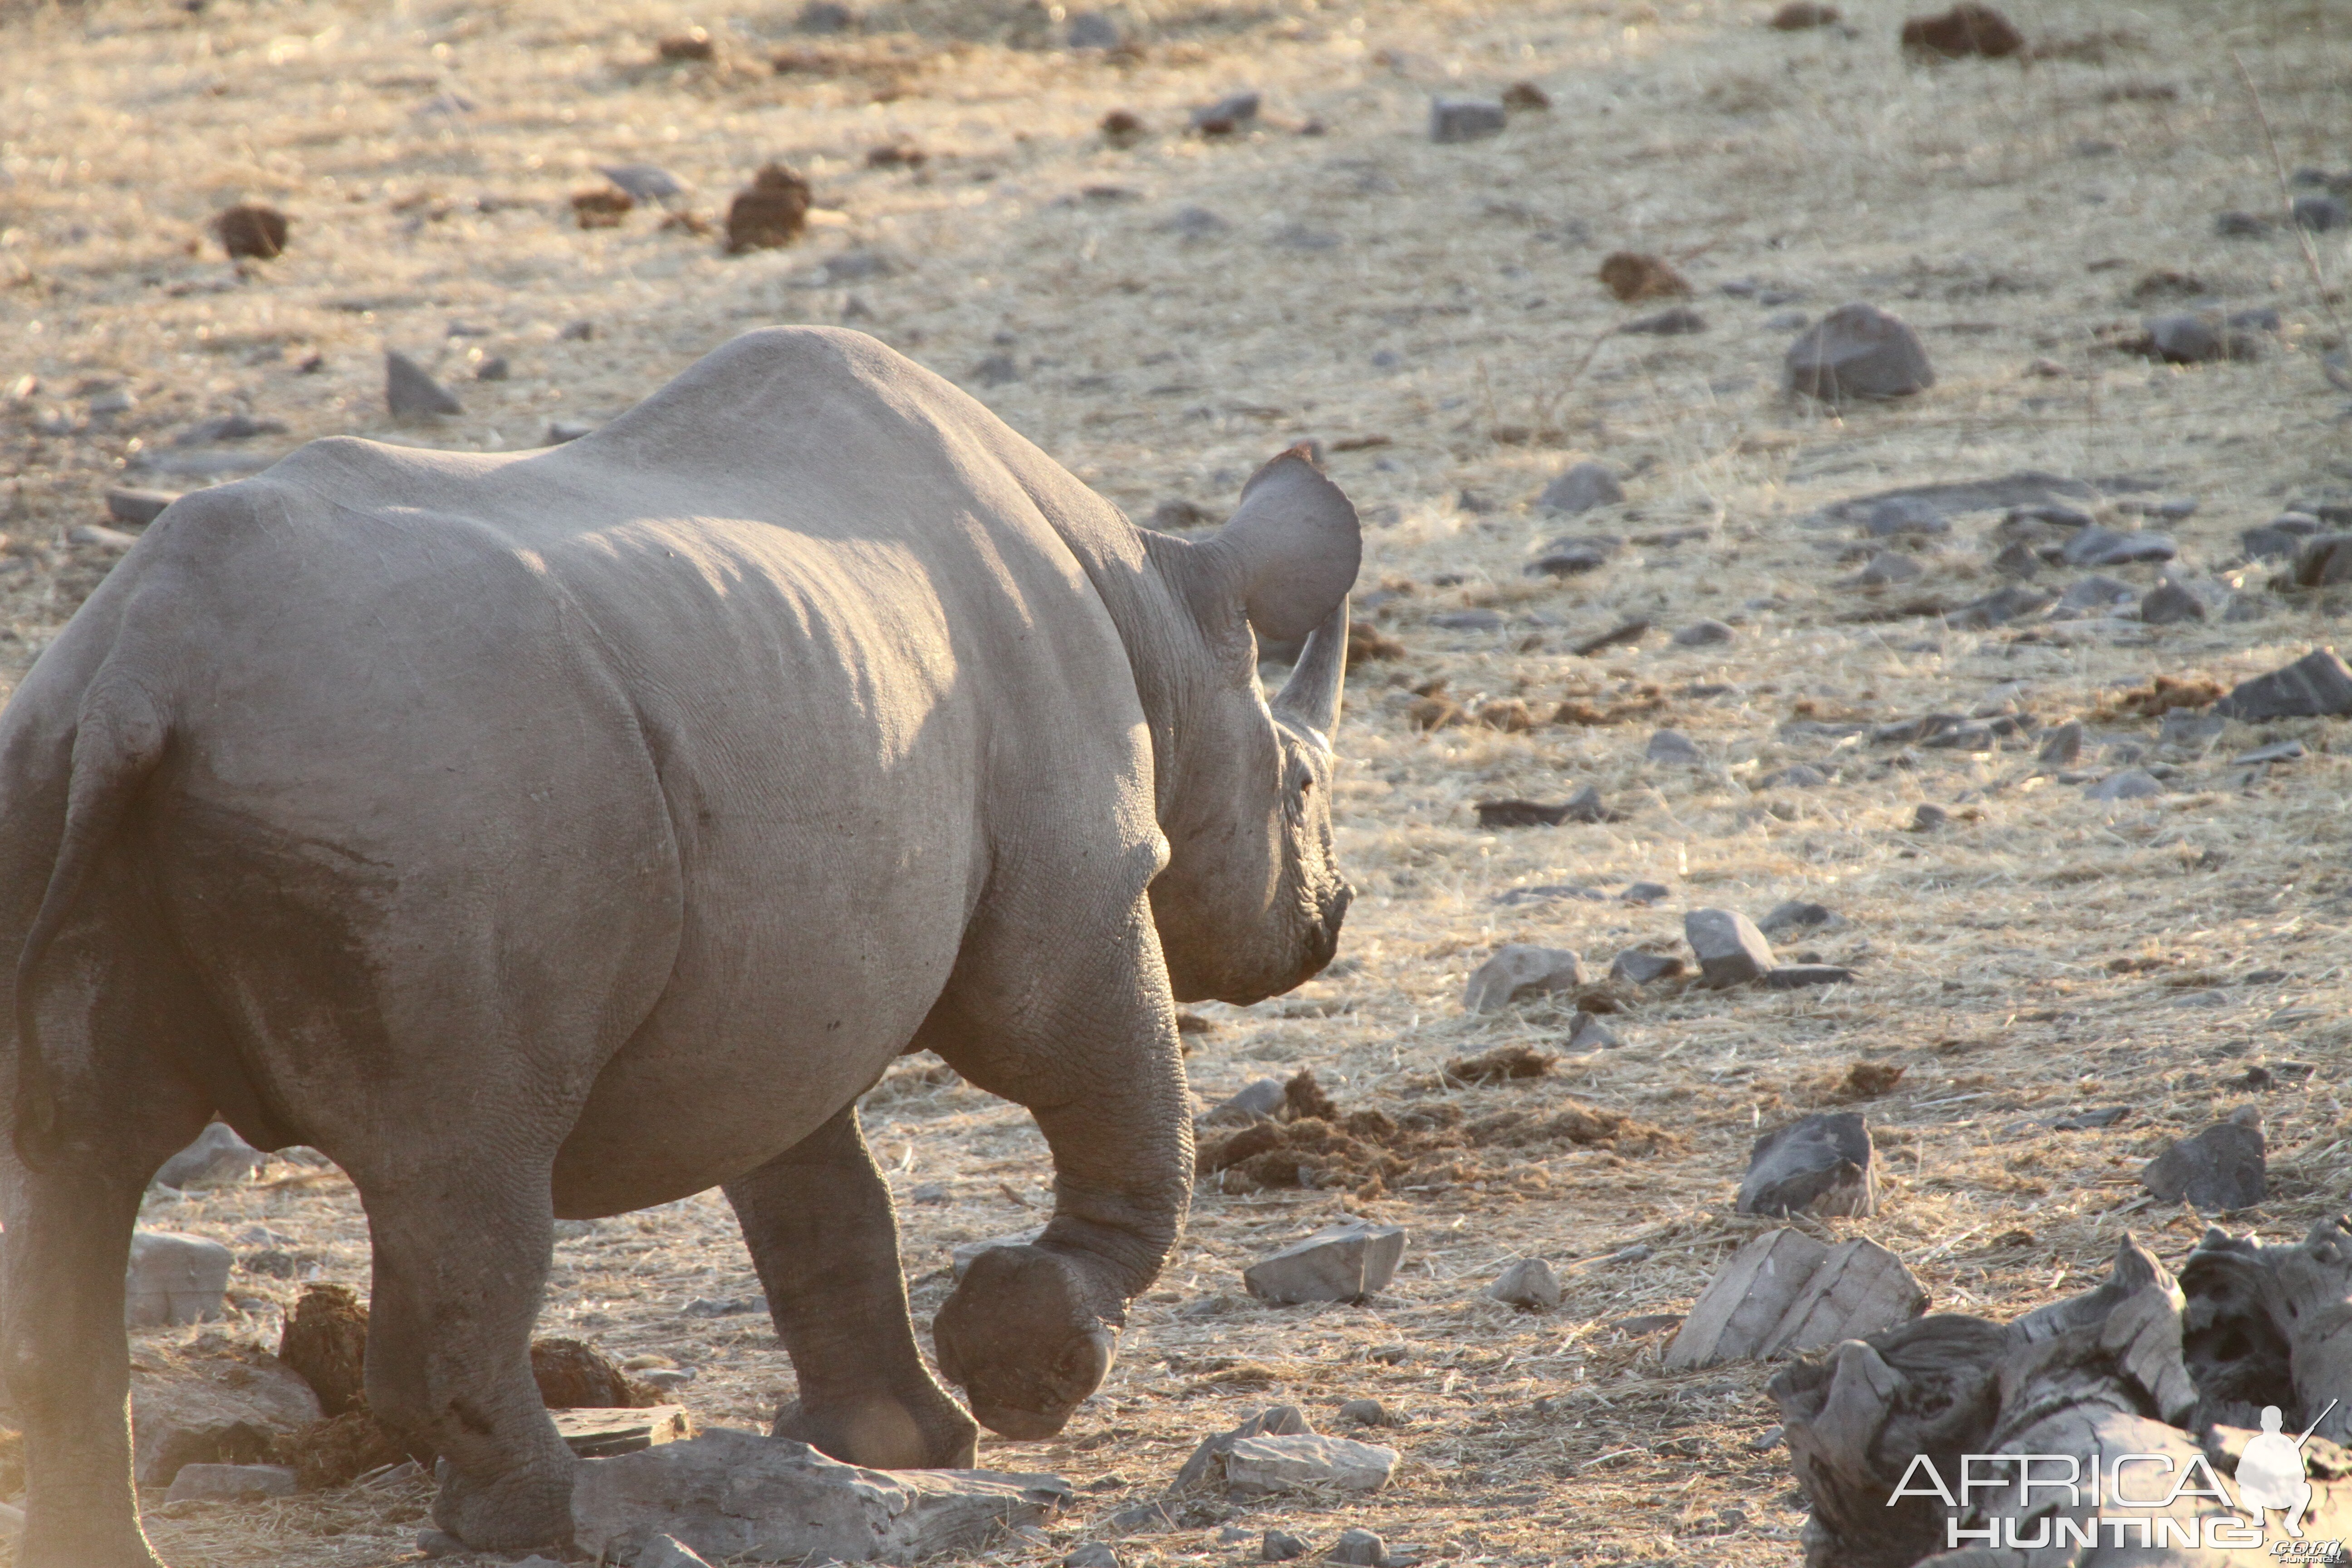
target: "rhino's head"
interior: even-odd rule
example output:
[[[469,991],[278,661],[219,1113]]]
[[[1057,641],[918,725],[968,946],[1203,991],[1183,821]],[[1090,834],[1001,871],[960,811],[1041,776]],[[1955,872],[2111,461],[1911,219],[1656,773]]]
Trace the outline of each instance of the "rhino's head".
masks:
[[[1352,504],[1297,449],[1270,461],[1244,487],[1237,511],[1213,537],[1187,545],[1161,542],[1202,637],[1203,669],[1171,742],[1172,776],[1162,789],[1161,821],[1171,861],[1150,889],[1154,917],[1176,997],[1247,1004],[1297,986],[1331,960],[1350,892],[1336,864],[1329,801],[1349,632],[1348,594],[1361,562],[1361,534]],[[1291,675],[1270,709],[1259,691],[1254,631],[1270,641],[1305,641]]]

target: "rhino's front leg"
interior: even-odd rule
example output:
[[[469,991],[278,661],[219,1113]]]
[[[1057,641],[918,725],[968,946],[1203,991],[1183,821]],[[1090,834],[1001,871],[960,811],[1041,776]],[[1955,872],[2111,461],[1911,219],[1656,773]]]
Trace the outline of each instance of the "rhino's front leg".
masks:
[[[1128,1303],[1155,1279],[1179,1237],[1190,1197],[1193,1159],[1189,1102],[1166,971],[1141,899],[1109,940],[1060,930],[1050,950],[1032,937],[1011,953],[971,952],[921,1037],[975,1085],[1029,1107],[1049,1144],[1055,1168],[1055,1213],[1037,1244],[982,1253],[936,1317],[933,1334],[942,1374],[966,1390],[974,1414],[990,1429],[1024,1440],[1053,1436],[1108,1373]]]
[[[968,1467],[974,1462],[976,1426],[932,1377],[913,1338],[890,1194],[866,1145],[853,1104],[801,1143],[759,1169],[725,1184],[769,1300],[773,1322],[795,1365],[801,1395],[778,1414],[774,1435],[800,1439],[843,1461],[883,1468]]]

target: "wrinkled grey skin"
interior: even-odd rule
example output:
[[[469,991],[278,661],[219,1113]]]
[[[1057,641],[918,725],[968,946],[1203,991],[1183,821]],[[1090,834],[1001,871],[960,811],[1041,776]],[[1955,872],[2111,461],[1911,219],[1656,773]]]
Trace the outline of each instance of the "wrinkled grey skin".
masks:
[[[148,1176],[216,1111],[257,1146],[317,1145],[348,1171],[368,1207],[375,1258],[367,1393],[375,1414],[446,1461],[436,1521],[478,1549],[562,1542],[573,1463],[540,1404],[526,1359],[556,1216],[609,1215],[723,1184],[739,1215],[803,1390],[778,1429],[872,1466],[970,1464],[976,1428],[926,1368],[909,1325],[888,1194],[859,1136],[853,1101],[899,1053],[925,1047],[1035,1114],[1056,1164],[1056,1212],[1038,1244],[983,1257],[936,1319],[939,1362],[985,1425],[1020,1437],[1054,1433],[1107,1372],[1127,1302],[1156,1276],[1182,1224],[1192,1160],[1174,1000],[1254,1000],[1299,984],[1331,958],[1345,903],[1326,803],[1359,527],[1346,499],[1297,455],[1269,463],[1221,531],[1195,543],[1142,531],[967,396],[859,333],[793,328],[740,337],[597,435],[547,453],[473,457],[321,440],[251,481],[191,495],[163,514],[37,664],[0,722],[0,951],[17,953],[0,1061],[16,1134],[0,1164],[5,1226],[5,1372],[29,1439],[27,1568],[152,1568],[129,1490],[121,1274]],[[1312,639],[1271,713],[1255,687],[1252,626]]]

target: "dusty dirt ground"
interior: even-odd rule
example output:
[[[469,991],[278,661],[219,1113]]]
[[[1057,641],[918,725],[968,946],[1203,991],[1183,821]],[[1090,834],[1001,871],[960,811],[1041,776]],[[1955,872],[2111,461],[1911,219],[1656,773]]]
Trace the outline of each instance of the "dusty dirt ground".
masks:
[[[1995,587],[1991,512],[1910,547],[1922,576],[1885,593],[1844,585],[1870,552],[1822,506],[1886,486],[2042,469],[2199,508],[2168,528],[2194,572],[2231,572],[2240,531],[2296,500],[2352,500],[2347,402],[2321,364],[2340,343],[2345,235],[2221,237],[2218,213],[2280,211],[2288,171],[2342,168],[2352,19],[2325,0],[2011,1],[2039,58],[1917,66],[1895,49],[1900,5],[1844,0],[1850,30],[1769,31],[1759,3],[1592,0],[1139,0],[1111,12],[1132,48],[1061,50],[1056,15],[997,0],[877,0],[860,31],[796,33],[790,7],[722,16],[609,0],[463,5],[213,2],[0,10],[0,661],[11,684],[115,556],[66,539],[121,481],[184,488],[332,432],[470,449],[535,446],[551,420],[608,417],[738,329],[779,321],[857,324],[958,380],[1139,520],[1173,500],[1221,513],[1258,460],[1312,437],[1372,524],[1360,596],[1401,652],[1350,680],[1339,835],[1360,893],[1334,972],[1286,999],[1201,1013],[1191,1066],[1202,1102],[1308,1066],[1343,1106],[1553,1110],[1571,1099],[1667,1126],[1682,1142],[1650,1153],[1543,1144],[1423,1174],[1376,1199],[1325,1189],[1199,1195],[1183,1250],[1135,1315],[1113,1380],[1056,1442],[983,1441],[983,1464],[1067,1474],[1082,1505],[988,1561],[1044,1564],[1165,1486],[1193,1443],[1271,1401],[1297,1402],[1327,1431],[1346,1397],[1387,1401],[1401,1470],[1373,1497],[1219,1505],[1118,1540],[1129,1563],[1232,1562],[1276,1525],[1325,1544],[1351,1524],[1455,1563],[1787,1562],[1802,1519],[1757,1365],[1665,1375],[1644,1317],[1679,1312],[1758,1223],[1730,1213],[1748,1142],[1869,1061],[1903,1071],[1866,1109],[1890,1170],[1881,1214],[1819,1225],[1893,1247],[1948,1309],[2006,1316],[2094,1283],[2127,1228],[2177,1263],[2206,1221],[2148,1200],[2133,1175],[2165,1141],[2252,1100],[2265,1118],[2273,1197],[2229,1223],[2284,1240],[2346,1200],[2347,738],[2340,721],[2284,721],[2174,745],[2119,696],[2158,674],[2242,679],[2339,636],[2342,594],[2273,592],[2266,567],[2234,574],[2241,617],[2158,627],[2115,616],[1974,630],[1935,613]],[[757,1292],[715,1193],[562,1240],[542,1329],[696,1368],[684,1397],[703,1424],[761,1423],[793,1376],[762,1317],[686,1318],[685,1303]],[[1764,911],[1786,898],[1825,902],[1840,922],[1782,944],[1859,971],[1826,991],[1653,994],[1614,1017],[1621,1048],[1570,1053],[1563,1010],[1463,1016],[1464,978],[1499,942],[1672,950],[1691,906]],[[1037,1223],[1048,1170],[1026,1117],[914,1062],[871,1096],[866,1126],[898,1192],[918,1311],[944,1299],[950,1247]],[[418,1488],[153,1511],[149,1527],[173,1564],[356,1568],[407,1559],[426,1498]],[[1899,310],[1922,331],[1940,380],[1919,398],[1832,412],[1778,390],[1784,313],[1853,300]],[[295,1251],[310,1275],[366,1286],[365,1220],[347,1184],[275,1166],[256,1184],[152,1203],[147,1225]],[[738,258],[649,210],[583,232],[568,206],[602,163],[666,165],[706,220],[769,158],[808,174],[821,212],[803,245]],[[1348,1211],[1406,1226],[1412,1247],[1393,1288],[1365,1306],[1275,1310],[1243,1296],[1244,1263]],[[2171,291],[2280,312],[2257,360],[2177,368],[2111,346]],[[2039,774],[2031,739],[1969,753],[1839,733],[1945,710],[2087,721],[2078,773]],[[1620,247],[1676,258],[1707,331],[1641,337],[1593,275]],[[1550,95],[1490,142],[1432,144],[1429,99],[1523,81]],[[152,1357],[218,1332],[272,1345],[297,1282],[240,1272],[228,1324],[138,1336]],[[391,345],[436,368],[467,410],[429,427],[387,423],[379,351]],[[1471,803],[1591,784],[1621,821],[1481,832]],[[1528,506],[1550,474],[1588,457],[1627,475],[1625,503],[1566,523]],[[203,223],[238,198],[291,215],[287,254],[232,268]],[[1515,1040],[1565,1055],[1540,1080],[1448,1090],[1444,1060]],[[1557,1312],[1516,1313],[1483,1292],[1518,1255],[1550,1258],[1568,1285]],[[1522,572],[1545,540],[1601,531],[1629,542],[1601,571],[1559,581]],[[1187,134],[1185,110],[1244,87],[1265,94],[1259,121],[1225,139]],[[1515,886],[1641,882],[1665,898],[1496,901]],[[192,421],[237,410],[287,427],[238,443],[173,444]],[[2161,797],[2095,804],[2082,784],[2131,763],[2158,774]],[[656,64],[656,39],[703,24],[716,59]],[[1658,725],[1696,741],[1704,766],[1644,762]],[[1570,645],[1633,617],[1656,629],[1587,658]],[[2053,1131],[2063,1111],[2128,1106],[2107,1131]],[[2290,736],[2310,755],[2273,768],[2231,759]],[[1678,647],[1664,634],[1710,616],[1730,642]],[[1096,131],[1118,108],[1147,127],[1129,149]],[[1434,681],[1466,722],[1418,727]],[[1800,761],[1830,775],[1810,790],[1764,782]],[[1610,722],[1548,721],[1565,700]]]

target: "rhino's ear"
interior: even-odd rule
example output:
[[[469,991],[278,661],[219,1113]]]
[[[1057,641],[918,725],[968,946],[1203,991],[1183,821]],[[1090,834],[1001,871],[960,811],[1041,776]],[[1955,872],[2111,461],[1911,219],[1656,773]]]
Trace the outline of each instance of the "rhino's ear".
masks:
[[[1357,511],[1342,491],[1318,470],[1300,447],[1286,451],[1265,465],[1244,486],[1237,510],[1203,547],[1223,559],[1239,585],[1248,619],[1264,639],[1297,642],[1316,627],[1351,588],[1360,568],[1363,545]]]

